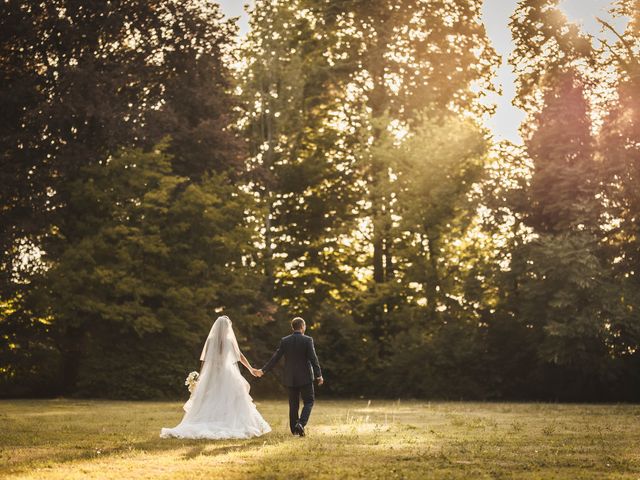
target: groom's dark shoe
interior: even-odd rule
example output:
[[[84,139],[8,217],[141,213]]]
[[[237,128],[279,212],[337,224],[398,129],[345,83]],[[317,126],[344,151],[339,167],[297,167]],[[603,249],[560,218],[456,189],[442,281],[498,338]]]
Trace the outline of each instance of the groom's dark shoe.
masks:
[[[299,423],[297,423],[295,427],[295,433],[301,437],[304,437],[305,435],[305,431],[303,426]]]

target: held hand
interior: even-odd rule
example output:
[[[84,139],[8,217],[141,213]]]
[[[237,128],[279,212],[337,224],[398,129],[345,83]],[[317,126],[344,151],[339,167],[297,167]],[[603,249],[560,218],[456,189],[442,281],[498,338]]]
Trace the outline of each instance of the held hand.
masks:
[[[259,378],[263,376],[264,374],[263,370],[261,369],[257,369],[256,372],[256,376]]]
[[[317,382],[319,386],[323,385],[324,381],[322,376],[317,378]]]

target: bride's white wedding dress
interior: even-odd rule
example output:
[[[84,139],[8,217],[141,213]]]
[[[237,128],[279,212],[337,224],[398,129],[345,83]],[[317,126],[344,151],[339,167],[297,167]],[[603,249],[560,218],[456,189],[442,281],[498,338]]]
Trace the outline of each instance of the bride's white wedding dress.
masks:
[[[189,401],[183,407],[186,412],[180,423],[175,428],[161,428],[160,438],[170,437],[204,439],[250,438],[270,432],[271,428],[258,411],[249,393],[250,385],[242,376],[239,369],[240,351],[228,317],[222,316],[214,322],[200,357],[204,362],[198,381]]]

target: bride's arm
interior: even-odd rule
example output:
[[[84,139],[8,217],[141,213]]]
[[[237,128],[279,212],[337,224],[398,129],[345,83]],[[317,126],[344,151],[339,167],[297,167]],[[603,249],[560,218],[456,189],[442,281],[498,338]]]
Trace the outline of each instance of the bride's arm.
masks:
[[[256,376],[256,371],[249,363],[245,356],[241,353],[240,354],[240,362],[250,371],[252,375]]]

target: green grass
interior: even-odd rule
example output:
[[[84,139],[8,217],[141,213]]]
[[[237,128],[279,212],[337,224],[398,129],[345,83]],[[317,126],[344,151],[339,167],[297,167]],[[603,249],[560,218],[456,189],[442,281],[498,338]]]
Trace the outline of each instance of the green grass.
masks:
[[[160,427],[176,425],[181,417],[181,402],[139,402],[77,401],[64,399],[0,401],[0,478],[90,478],[245,479],[307,478],[322,479],[345,478],[390,479],[394,478],[439,479],[640,479],[640,406],[610,405],[585,405],[399,402],[381,401],[317,401],[304,439],[288,434],[286,400],[256,402],[274,432],[255,439],[222,441],[159,439]]]

